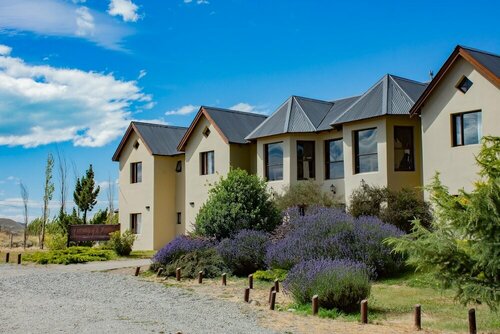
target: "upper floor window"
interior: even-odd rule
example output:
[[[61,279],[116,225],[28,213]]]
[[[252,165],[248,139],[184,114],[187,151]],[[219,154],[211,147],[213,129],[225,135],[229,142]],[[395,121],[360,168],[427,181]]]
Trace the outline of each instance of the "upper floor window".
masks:
[[[453,142],[453,146],[461,146],[466,145],[477,144],[480,142],[482,135],[482,118],[481,111],[472,111],[474,112],[469,112],[457,114],[452,114]]]
[[[265,144],[265,175],[268,181],[283,180],[283,142],[279,142],[275,143]]]
[[[465,94],[470,88],[473,84],[474,83],[465,76],[463,76],[463,77],[458,83],[456,86],[456,88]]]
[[[134,213],[130,215],[130,230],[135,234],[139,234],[141,233],[142,223],[142,215],[139,213]]]
[[[370,129],[360,130],[354,132],[355,154],[355,173],[361,173],[378,171],[378,162],[377,139],[377,128],[372,128]]]
[[[337,179],[344,178],[344,169],[343,146],[343,139],[342,138],[338,139],[325,141],[325,160],[326,164],[325,169],[325,179]]]
[[[414,158],[414,148],[413,131],[413,127],[407,126],[394,126],[394,171],[415,171]]]
[[[142,162],[134,162],[136,163],[131,163],[131,183],[138,183],[142,182]]]
[[[315,177],[315,141],[297,141],[297,180],[314,179]]]
[[[207,151],[209,152],[204,152],[200,153],[200,173],[201,175],[205,175],[214,174],[215,170],[214,165],[214,151]]]

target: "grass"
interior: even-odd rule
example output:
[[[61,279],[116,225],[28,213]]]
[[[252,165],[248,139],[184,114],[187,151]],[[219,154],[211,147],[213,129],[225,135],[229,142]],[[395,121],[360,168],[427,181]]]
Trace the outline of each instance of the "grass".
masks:
[[[30,253],[23,255],[23,261],[33,262],[40,264],[63,264],[82,263],[96,261],[105,261],[113,259],[117,256],[113,251],[88,247],[70,247],[63,250],[51,250],[44,252],[39,251],[39,252]]]
[[[156,253],[156,251],[152,250],[141,251],[137,250],[138,251],[132,251],[131,254],[126,258],[139,259],[149,259],[153,257]]]

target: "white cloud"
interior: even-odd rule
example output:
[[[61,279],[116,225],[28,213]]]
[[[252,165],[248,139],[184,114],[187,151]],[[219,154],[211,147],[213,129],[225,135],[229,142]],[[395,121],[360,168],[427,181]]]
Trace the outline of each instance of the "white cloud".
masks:
[[[201,107],[193,105],[189,104],[191,105],[186,105],[179,108],[178,109],[165,112],[165,115],[187,115],[192,113],[196,111]]]
[[[229,108],[230,109],[244,112],[248,112],[262,114],[268,114],[268,110],[261,106],[255,106],[247,103],[241,102],[234,105]]]
[[[11,53],[12,49],[12,48],[5,45],[0,44],[0,55],[5,56],[7,56]]]
[[[196,0],[196,4],[200,5],[201,4],[207,4],[211,3],[207,0]],[[188,4],[193,2],[193,0],[184,0],[184,3]]]
[[[137,14],[138,6],[130,0],[111,0],[109,4],[108,13],[112,16],[121,16],[124,22],[135,22],[141,17]]]
[[[0,0],[0,33],[21,32],[29,31],[44,36],[57,36],[83,38],[103,47],[118,50],[123,50],[122,41],[127,35],[131,34],[131,29],[127,27],[122,23],[112,18],[107,14],[98,12],[83,6],[76,4],[83,1],[75,1],[71,2],[62,0]]]
[[[142,92],[135,81],[124,81],[116,79],[112,74],[89,72],[76,69],[64,69],[47,66],[34,66],[27,64],[21,59],[8,56],[0,56],[0,145],[32,147],[52,143],[70,141],[76,146],[100,147],[121,136],[132,117],[132,112],[137,108],[150,105],[152,101],[150,96]]]
[[[147,75],[147,71],[143,69],[141,70],[140,71],[138,76],[138,80],[146,76]]]

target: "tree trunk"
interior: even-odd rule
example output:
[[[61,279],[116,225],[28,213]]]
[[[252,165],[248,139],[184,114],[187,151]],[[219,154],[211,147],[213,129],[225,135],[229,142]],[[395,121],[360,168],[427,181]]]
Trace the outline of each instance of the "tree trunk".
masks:
[[[83,213],[83,224],[87,224],[86,219],[87,214],[87,210],[84,210]]]

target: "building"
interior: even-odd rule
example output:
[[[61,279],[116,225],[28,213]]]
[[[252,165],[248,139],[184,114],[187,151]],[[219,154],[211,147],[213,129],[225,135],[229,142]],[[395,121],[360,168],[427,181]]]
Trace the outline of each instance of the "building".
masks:
[[[132,229],[139,237],[135,249],[158,249],[178,234],[192,232],[197,213],[207,198],[210,187],[233,167],[241,168],[265,178],[272,190],[280,192],[290,185],[308,179],[314,179],[327,191],[331,191],[338,201],[347,204],[351,193],[362,181],[396,190],[405,187],[420,187],[427,183],[436,171],[440,172],[444,184],[456,191],[462,187],[470,187],[477,177],[474,156],[478,152],[480,139],[483,134],[500,136],[500,104],[500,56],[458,46],[432,81],[428,84],[388,74],[384,76],[361,95],[330,101],[291,96],[269,116],[210,107],[201,107],[188,129],[132,122],[112,159],[120,162],[120,221],[123,230]]]

